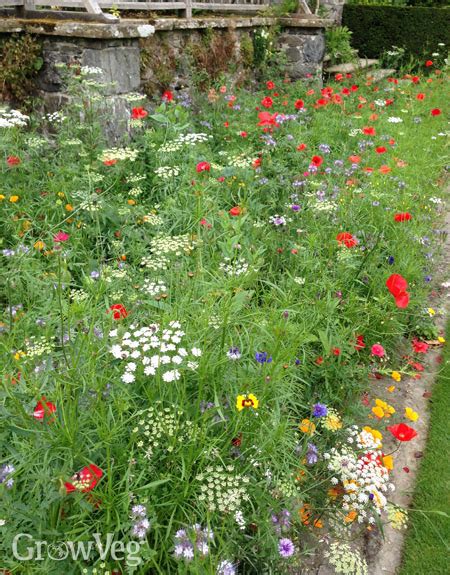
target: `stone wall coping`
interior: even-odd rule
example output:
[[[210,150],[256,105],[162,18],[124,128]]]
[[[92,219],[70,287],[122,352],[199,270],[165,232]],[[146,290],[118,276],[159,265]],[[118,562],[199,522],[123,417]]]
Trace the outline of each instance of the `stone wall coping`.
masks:
[[[169,31],[180,29],[186,29],[190,30],[194,29],[211,28],[231,28],[229,27],[241,28],[263,26],[271,26],[279,24],[285,27],[316,28],[325,28],[332,25],[334,21],[313,16],[299,15],[301,16],[283,17],[255,16],[253,17],[233,16],[229,16],[195,17],[191,19],[175,18],[158,18],[153,21],[156,30]]]
[[[279,24],[285,27],[322,29],[332,25],[333,21],[314,17],[307,17],[303,15],[296,17],[245,17],[237,16],[205,17],[188,19],[178,18],[159,18],[150,20],[142,19],[125,19],[117,22],[105,23],[87,21],[20,18],[0,18],[0,33],[12,33],[25,32],[38,35],[82,38],[103,39],[145,38],[151,36],[157,31],[189,30],[211,28],[246,28]]]
[[[145,38],[153,35],[155,31],[154,25],[145,20],[124,20],[112,23],[102,23],[90,21],[62,20],[19,18],[11,18],[0,18],[0,33],[12,33],[25,32],[38,35],[81,38],[102,39],[116,39]]]

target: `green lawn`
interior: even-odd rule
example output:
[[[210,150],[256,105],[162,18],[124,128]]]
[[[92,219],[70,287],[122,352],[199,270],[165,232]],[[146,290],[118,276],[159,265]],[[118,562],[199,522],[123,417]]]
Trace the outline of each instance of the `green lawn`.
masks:
[[[410,524],[405,546],[403,562],[400,575],[444,574],[449,572],[450,511],[450,470],[448,420],[450,409],[450,394],[449,390],[450,374],[450,345],[446,343],[441,371],[433,390],[431,409],[431,424],[427,447],[420,469],[412,509],[410,513]],[[450,322],[447,327],[447,343],[450,338]]]

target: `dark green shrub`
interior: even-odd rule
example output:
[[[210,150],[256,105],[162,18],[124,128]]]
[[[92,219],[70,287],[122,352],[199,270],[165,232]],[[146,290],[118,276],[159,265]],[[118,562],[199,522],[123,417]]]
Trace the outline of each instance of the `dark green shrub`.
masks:
[[[352,32],[352,44],[359,52],[359,56],[373,58],[379,57],[384,51],[391,50],[393,46],[404,48],[406,52],[420,58],[427,52],[432,52],[436,50],[439,43],[443,43],[448,47],[450,38],[449,27],[450,10],[446,8],[408,7],[361,5],[351,5],[345,4],[343,12],[343,25],[347,26]]]

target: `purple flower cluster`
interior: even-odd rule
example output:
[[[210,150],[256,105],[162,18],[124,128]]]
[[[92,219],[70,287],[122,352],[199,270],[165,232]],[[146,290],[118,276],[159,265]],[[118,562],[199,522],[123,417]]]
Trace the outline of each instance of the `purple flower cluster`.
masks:
[[[237,347],[235,347],[231,346],[227,353],[227,357],[231,360],[236,361],[234,360],[239,360],[241,357],[241,353],[239,348]]]
[[[217,568],[216,575],[236,575],[236,568],[234,564],[227,560],[222,560],[224,561],[221,561]]]
[[[210,528],[204,528],[199,524],[194,524],[194,525],[185,529],[180,529],[175,533],[174,540],[175,549],[174,550],[174,554],[177,559],[183,559],[189,562],[194,558],[196,549],[202,558],[209,554],[209,542],[214,540],[214,535]]]
[[[262,364],[267,363],[271,363],[272,361],[272,357],[270,356],[269,358],[267,352],[263,351],[265,352],[256,352],[255,354],[255,358],[258,363]]]
[[[145,539],[145,538],[150,527],[150,523],[147,516],[147,510],[145,506],[139,504],[133,506],[131,511],[132,515],[132,519],[134,522],[132,528],[132,535],[140,539]]]
[[[0,484],[6,483],[5,484],[7,489],[11,489],[14,483],[14,478],[10,477],[15,471],[15,469],[13,465],[9,464],[4,464],[0,469]]]
[[[289,530],[291,526],[291,520],[290,522],[291,513],[287,509],[283,509],[279,514],[272,513],[271,518],[273,524],[276,532],[279,537],[282,532]]]
[[[312,443],[308,443],[308,449],[306,455],[306,460],[308,465],[314,465],[318,460],[318,451],[317,447],[313,444]]]

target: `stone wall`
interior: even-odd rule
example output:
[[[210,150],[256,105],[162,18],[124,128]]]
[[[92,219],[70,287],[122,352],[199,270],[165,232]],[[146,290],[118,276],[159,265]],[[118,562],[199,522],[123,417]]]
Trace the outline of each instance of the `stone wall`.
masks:
[[[301,16],[287,18],[265,17],[215,17],[186,19],[164,18],[153,20],[121,20],[115,23],[33,20],[10,17],[0,19],[0,36],[27,32],[43,39],[44,64],[36,81],[47,111],[55,111],[67,98],[64,81],[57,63],[77,63],[83,66],[99,67],[104,71],[102,81],[108,84],[105,103],[113,110],[107,132],[114,139],[126,130],[129,117],[129,106],[123,96],[131,92],[143,91],[151,97],[168,88],[180,89],[221,77],[221,74],[228,73],[236,83],[250,81],[255,67],[250,57],[253,36],[262,30],[277,30],[278,47],[285,51],[288,75],[294,80],[313,76],[321,80],[322,62],[325,51],[324,28],[332,22],[310,16]]]

